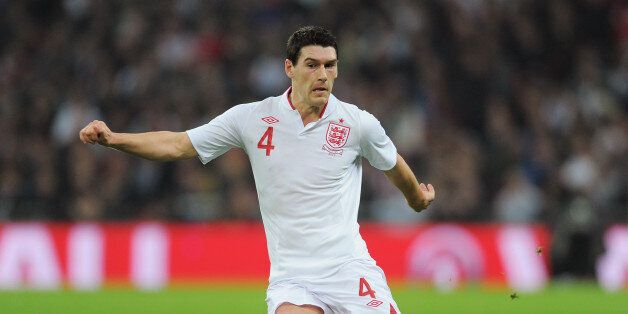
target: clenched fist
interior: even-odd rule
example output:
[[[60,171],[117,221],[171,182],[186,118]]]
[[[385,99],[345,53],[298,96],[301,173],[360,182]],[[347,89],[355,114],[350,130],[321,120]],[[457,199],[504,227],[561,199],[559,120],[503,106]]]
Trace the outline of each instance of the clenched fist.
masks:
[[[421,196],[419,201],[413,204],[409,204],[415,211],[419,212],[427,208],[432,202],[435,198],[435,190],[431,183],[426,185],[424,183],[420,183],[419,186],[420,196]]]
[[[99,144],[105,146],[110,146],[113,133],[103,121],[94,120],[82,129],[79,133],[80,140],[84,143]]]

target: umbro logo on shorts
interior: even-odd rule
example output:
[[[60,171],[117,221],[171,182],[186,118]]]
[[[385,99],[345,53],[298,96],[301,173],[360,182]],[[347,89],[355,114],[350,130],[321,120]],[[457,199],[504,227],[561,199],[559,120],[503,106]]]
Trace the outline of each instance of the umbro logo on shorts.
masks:
[[[372,300],[366,304],[367,306],[376,307],[377,307],[384,303],[383,302],[378,300]]]
[[[261,120],[269,124],[272,124],[278,122],[280,121],[276,118],[272,116],[268,116],[261,119]]]

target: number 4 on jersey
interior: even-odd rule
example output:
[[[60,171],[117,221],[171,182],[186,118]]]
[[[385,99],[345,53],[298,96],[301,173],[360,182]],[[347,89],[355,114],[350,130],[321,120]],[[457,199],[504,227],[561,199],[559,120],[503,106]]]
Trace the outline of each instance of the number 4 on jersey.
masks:
[[[367,296],[367,295],[374,299],[376,298],[375,295],[375,291],[371,289],[370,285],[369,284],[366,280],[365,278],[361,277],[359,281],[359,296]]]
[[[272,145],[273,133],[273,127],[268,127],[267,129],[260,139],[257,147],[260,149],[265,149],[266,151],[266,156],[270,156],[271,151],[276,147]]]

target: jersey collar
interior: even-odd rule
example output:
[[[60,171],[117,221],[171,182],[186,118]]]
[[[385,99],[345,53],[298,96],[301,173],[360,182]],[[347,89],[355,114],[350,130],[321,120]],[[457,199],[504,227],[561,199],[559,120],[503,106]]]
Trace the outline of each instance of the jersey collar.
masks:
[[[337,99],[333,94],[330,94],[328,101],[324,106],[319,116],[321,120],[327,117],[332,112],[335,110]],[[290,97],[290,95],[292,91],[292,87],[291,86],[284,92],[283,97],[287,102],[291,110],[296,110],[296,109],[292,103]]]

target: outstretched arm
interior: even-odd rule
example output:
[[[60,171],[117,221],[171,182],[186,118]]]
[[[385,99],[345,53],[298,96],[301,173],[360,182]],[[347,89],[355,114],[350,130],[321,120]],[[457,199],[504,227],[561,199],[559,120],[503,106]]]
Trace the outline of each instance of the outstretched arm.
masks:
[[[432,185],[430,184],[419,183],[414,174],[405,161],[398,153],[397,156],[397,161],[395,166],[391,169],[384,172],[388,178],[404,195],[409,206],[418,212],[426,209],[435,197],[435,191]]]
[[[190,158],[195,157],[197,153],[192,144],[188,136],[185,132],[176,132],[162,131],[142,133],[118,133],[112,132],[104,122],[95,120],[82,129],[79,133],[79,137],[83,143],[98,144],[141,157],[146,159],[158,161],[170,161]]]

